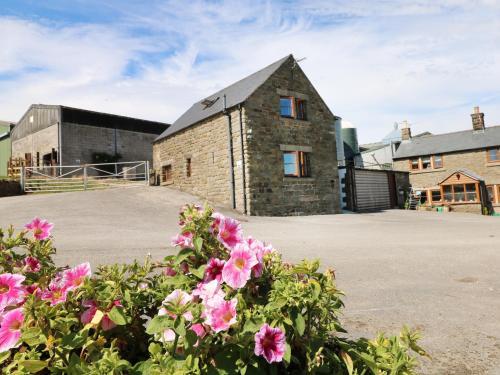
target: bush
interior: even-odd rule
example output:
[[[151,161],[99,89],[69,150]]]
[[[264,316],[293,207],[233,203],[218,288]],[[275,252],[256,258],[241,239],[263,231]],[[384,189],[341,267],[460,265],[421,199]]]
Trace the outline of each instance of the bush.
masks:
[[[339,323],[342,292],[336,288],[333,270],[319,271],[319,262],[308,260],[296,265],[283,262],[280,255],[272,247],[250,237],[244,239],[239,222],[206,208],[191,205],[185,207],[180,214],[181,233],[173,239],[173,244],[180,247],[178,254],[166,257],[163,262],[154,262],[148,257],[143,264],[100,266],[93,275],[87,262],[72,268],[56,266],[51,258],[55,253],[50,234],[52,225],[43,220],[35,219],[17,236],[12,228],[0,234],[0,363],[3,373],[132,374],[258,374],[262,373],[387,374],[412,374],[418,364],[413,353],[426,354],[417,344],[418,334],[404,329],[399,337],[351,340]]]

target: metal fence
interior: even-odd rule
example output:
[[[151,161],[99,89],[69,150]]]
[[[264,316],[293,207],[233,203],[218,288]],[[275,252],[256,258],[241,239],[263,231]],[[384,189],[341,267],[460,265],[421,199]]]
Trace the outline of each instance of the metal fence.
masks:
[[[138,161],[136,162],[125,162],[61,166],[22,167],[21,174],[21,186],[25,192],[32,193],[65,192],[72,191],[97,190],[113,187],[133,186],[149,184],[149,161]]]

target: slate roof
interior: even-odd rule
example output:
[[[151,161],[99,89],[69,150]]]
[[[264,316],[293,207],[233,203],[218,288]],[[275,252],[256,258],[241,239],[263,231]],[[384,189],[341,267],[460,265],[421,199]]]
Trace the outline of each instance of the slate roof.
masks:
[[[412,137],[411,141],[405,141],[401,143],[395,154],[393,159],[399,159],[411,157],[471,150],[491,147],[500,146],[500,126],[486,127],[482,132],[470,130],[420,137]]]
[[[226,108],[230,108],[242,103],[266,81],[284,62],[293,57],[291,54],[256,72],[217,92],[195,103],[155,140],[155,142],[189,127],[207,118],[222,112],[223,108],[223,98],[226,94]],[[213,105],[208,106],[202,103],[206,101],[212,101]]]

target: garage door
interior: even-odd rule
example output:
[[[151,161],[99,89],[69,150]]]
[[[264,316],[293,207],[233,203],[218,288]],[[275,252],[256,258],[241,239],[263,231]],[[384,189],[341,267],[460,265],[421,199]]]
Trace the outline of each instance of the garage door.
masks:
[[[391,208],[389,184],[387,173],[384,171],[364,170],[356,169],[354,175],[355,181],[356,201],[357,211],[383,210]]]

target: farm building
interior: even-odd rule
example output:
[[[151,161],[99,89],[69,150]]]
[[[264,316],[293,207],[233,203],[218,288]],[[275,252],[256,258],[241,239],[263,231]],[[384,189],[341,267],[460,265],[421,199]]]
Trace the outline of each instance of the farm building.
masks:
[[[340,213],[335,130],[335,117],[306,76],[293,56],[290,55],[194,104],[169,128],[155,140],[153,147],[153,164],[161,184],[170,186],[193,193],[211,201],[228,205],[245,214],[278,216],[285,215]]]
[[[152,141],[167,128],[169,124],[68,107],[59,105],[51,105],[35,104],[30,107],[11,131],[12,151],[12,159],[24,159],[26,165],[36,166],[59,165],[76,165],[106,161],[107,158],[123,161],[140,161],[152,160]]]
[[[11,156],[11,147],[10,132],[14,125],[15,124],[5,121],[0,121],[0,177],[4,177],[7,176],[7,168],[8,162]]]

